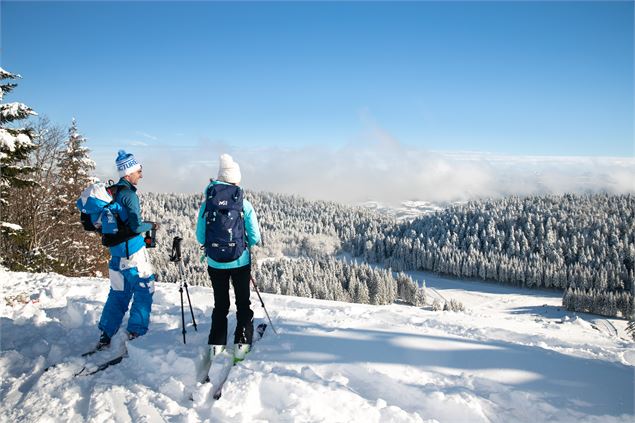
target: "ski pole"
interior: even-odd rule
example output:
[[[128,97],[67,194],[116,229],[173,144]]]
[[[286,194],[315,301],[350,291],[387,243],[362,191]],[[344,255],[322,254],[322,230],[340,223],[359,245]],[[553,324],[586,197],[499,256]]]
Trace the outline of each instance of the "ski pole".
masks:
[[[183,341],[185,345],[186,343],[186,333],[184,315],[183,293],[183,286],[181,282],[179,288],[181,304],[182,324],[182,329]]]
[[[186,333],[184,313],[183,286],[185,286],[188,301],[195,331],[197,331],[197,327],[194,316],[188,289],[187,287],[187,283],[183,281],[180,281],[179,289],[180,295],[181,304],[182,324],[182,332],[184,345],[186,342]],[[173,238],[172,250],[170,256],[170,261],[173,262],[179,266],[180,273],[182,274],[181,250],[180,246],[182,238],[178,236]]]
[[[193,325],[196,332],[197,330],[197,325],[195,319],[191,302],[188,287],[187,282],[184,282],[184,285],[187,296],[188,301],[192,319]]]
[[[272,329],[276,335],[278,334],[272,322],[265,306],[253,277],[254,276],[250,276],[250,279],[254,287],[261,304],[265,312]]]

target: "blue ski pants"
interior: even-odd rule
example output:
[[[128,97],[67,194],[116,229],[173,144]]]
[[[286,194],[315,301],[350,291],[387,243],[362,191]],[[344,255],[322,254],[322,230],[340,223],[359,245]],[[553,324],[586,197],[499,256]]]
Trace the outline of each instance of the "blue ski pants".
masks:
[[[109,272],[111,287],[98,325],[99,329],[111,337],[118,331],[132,298],[132,304],[127,325],[127,331],[140,336],[145,334],[148,329],[154,290],[154,283],[155,277],[145,247],[127,258],[123,257],[112,257],[109,263]]]

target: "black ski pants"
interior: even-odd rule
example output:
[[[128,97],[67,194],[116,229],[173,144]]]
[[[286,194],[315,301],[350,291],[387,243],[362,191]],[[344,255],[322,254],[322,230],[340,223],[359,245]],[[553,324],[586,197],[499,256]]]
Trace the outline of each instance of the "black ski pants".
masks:
[[[210,332],[208,339],[208,344],[213,345],[225,345],[227,342],[227,316],[229,312],[230,303],[229,290],[229,281],[231,280],[235,296],[237,311],[237,323],[234,335],[234,343],[246,343],[251,344],[253,333],[253,312],[250,307],[250,290],[251,264],[242,267],[231,269],[217,269],[208,266],[208,273],[211,278],[214,296],[214,308],[212,314],[212,322]]]

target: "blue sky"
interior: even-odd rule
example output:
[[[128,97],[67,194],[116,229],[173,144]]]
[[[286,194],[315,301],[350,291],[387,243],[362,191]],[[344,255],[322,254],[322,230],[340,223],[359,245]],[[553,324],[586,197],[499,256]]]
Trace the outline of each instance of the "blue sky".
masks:
[[[397,146],[405,151],[467,151],[518,156],[551,156],[630,157],[634,156],[633,101],[633,2],[210,2],[1,2],[2,67],[23,76],[19,86],[5,101],[21,101],[64,126],[75,116],[99,163],[107,161],[117,148],[158,151],[173,156],[178,149],[186,162],[208,146],[215,154],[224,148],[239,156],[245,151],[274,151],[323,149],[350,154],[371,146]]]

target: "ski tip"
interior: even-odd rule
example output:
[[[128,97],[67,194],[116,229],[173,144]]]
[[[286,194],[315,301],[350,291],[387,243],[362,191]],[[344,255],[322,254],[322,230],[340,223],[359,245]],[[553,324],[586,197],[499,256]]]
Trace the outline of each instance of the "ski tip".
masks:
[[[73,375],[75,376],[73,377],[76,377],[84,375],[85,369],[86,371],[86,366],[85,366]]]
[[[59,365],[63,363],[61,362],[57,362],[59,363],[55,363],[51,364],[43,369],[43,372],[48,372],[50,370],[54,369]]]

